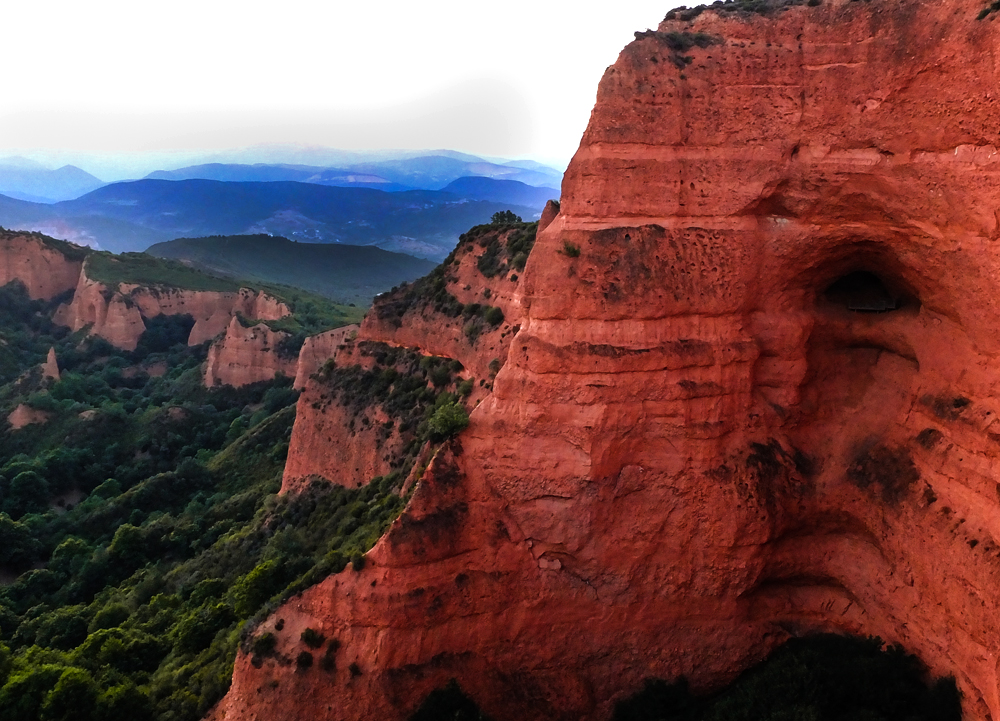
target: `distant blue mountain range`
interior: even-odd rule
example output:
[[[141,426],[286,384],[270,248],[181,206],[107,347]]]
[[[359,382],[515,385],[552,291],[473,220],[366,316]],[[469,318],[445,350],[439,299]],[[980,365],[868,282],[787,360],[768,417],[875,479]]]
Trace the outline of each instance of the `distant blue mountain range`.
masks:
[[[527,220],[538,217],[545,199],[558,197],[558,191],[533,189],[519,182],[480,179],[455,181],[454,192],[434,190],[385,191],[359,187],[338,187],[295,181],[239,182],[195,179],[170,181],[150,179],[106,185],[79,198],[51,204],[32,203],[0,195],[0,226],[40,231],[53,236],[117,252],[143,250],[152,244],[183,237],[189,238],[216,235],[269,234],[306,242],[368,245],[432,260],[441,260],[455,245],[459,235],[473,225],[488,222],[494,212],[509,209]]]

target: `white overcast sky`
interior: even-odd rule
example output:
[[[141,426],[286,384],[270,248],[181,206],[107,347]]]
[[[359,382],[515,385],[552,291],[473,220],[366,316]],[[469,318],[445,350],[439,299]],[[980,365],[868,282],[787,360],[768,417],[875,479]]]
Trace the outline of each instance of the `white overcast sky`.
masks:
[[[289,143],[350,149],[405,148],[449,148],[476,154],[535,159],[564,165],[575,151],[589,116],[599,79],[637,29],[655,28],[675,0],[611,0],[603,3],[560,0],[430,0],[401,2],[172,0],[160,3],[106,0],[35,2],[10,0],[2,3],[4,75],[0,90],[0,157],[20,154],[51,163],[76,162],[97,175],[115,173],[98,158],[136,154],[145,164],[178,165],[195,154],[267,143]]]

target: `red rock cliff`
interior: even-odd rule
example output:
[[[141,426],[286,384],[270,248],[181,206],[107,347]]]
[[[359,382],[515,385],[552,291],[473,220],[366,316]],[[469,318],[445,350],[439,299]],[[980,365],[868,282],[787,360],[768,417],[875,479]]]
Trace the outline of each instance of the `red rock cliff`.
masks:
[[[1000,155],[997,151],[999,26],[966,1],[836,2],[764,16],[705,12],[690,22],[669,21],[628,46],[602,79],[590,124],[565,178],[561,214],[540,233],[523,277],[520,327],[493,388],[454,447],[436,457],[405,511],[373,550],[363,571],[333,576],[280,609],[279,651],[291,656],[305,625],[340,640],[336,671],[299,673],[268,660],[259,669],[239,655],[232,688],[214,716],[227,719],[404,719],[433,688],[453,677],[494,718],[609,719],[615,700],[638,689],[644,677],[687,677],[698,690],[722,684],[790,636],[820,629],[879,635],[918,654],[936,674],[955,674],[967,719],[1000,720],[998,459],[1000,279]]]
[[[288,337],[287,333],[272,330],[263,323],[245,328],[237,317],[233,315],[224,337],[210,346],[206,363],[204,384],[208,387],[225,384],[237,387],[256,382],[272,380],[279,373],[290,376],[296,371],[296,357],[283,354],[279,347],[280,342]]]
[[[524,259],[515,260],[515,248],[523,246],[530,251],[536,229],[531,225],[496,228],[482,226],[465,236],[452,255],[431,276],[379,297],[353,339],[342,328],[307,340],[301,351],[296,386],[302,389],[284,474],[283,491],[297,488],[315,475],[352,488],[390,472],[409,439],[395,431],[387,434],[382,428],[390,418],[376,406],[360,414],[345,408],[332,395],[325,378],[310,377],[328,357],[338,367],[357,365],[369,370],[377,365],[377,347],[383,344],[410,349],[417,354],[455,359],[462,365],[461,377],[474,381],[469,403],[474,404],[485,396],[515,334],[521,315],[519,271]]]
[[[285,304],[262,292],[244,288],[236,292],[199,291],[171,288],[153,288],[124,283],[113,289],[89,277],[85,267],[79,269],[74,296],[71,302],[60,306],[53,320],[76,331],[90,324],[92,333],[125,350],[134,350],[146,328],[143,318],[150,318],[160,315],[191,315],[195,321],[188,340],[189,345],[197,345],[225,331],[238,311],[246,318],[261,320],[276,320],[289,314],[290,310]]]
[[[5,285],[15,280],[22,281],[30,298],[48,300],[75,287],[79,276],[85,250],[60,241],[53,241],[36,234],[0,230],[0,285]],[[74,251],[71,256],[59,251],[60,245]]]
[[[352,324],[314,335],[306,338],[300,351],[298,358],[294,383],[294,388],[300,390],[305,388],[311,376],[318,371],[327,360],[334,357],[338,349],[347,339],[356,335],[359,329],[356,324]]]

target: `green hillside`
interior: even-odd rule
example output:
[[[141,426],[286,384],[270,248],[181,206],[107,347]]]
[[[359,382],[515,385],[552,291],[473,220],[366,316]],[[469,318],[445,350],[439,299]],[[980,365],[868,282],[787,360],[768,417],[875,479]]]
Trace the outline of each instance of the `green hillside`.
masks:
[[[277,497],[298,397],[287,378],[240,387],[203,388],[201,377],[208,344],[190,347],[184,341],[190,328],[181,317],[154,317],[135,352],[120,351],[98,337],[86,338],[50,322],[54,302],[32,301],[16,281],[0,290],[0,548],[0,721],[135,721],[197,721],[227,691],[240,636],[282,598],[348,566],[373,544],[404,505],[398,474],[352,491],[324,483],[299,497]],[[46,420],[15,430],[3,420],[22,403]],[[63,374],[58,382],[42,378],[37,365],[54,346]]]
[[[152,287],[173,288],[202,291],[237,292],[242,285],[235,280],[220,278],[189,267],[181,263],[160,259],[144,253],[124,253],[117,255],[106,252],[94,252],[89,255],[87,265],[87,276],[112,288],[116,288],[123,283]]]
[[[402,283],[424,276],[433,270],[434,263],[403,254],[389,252],[375,247],[333,244],[299,243],[284,238],[265,235],[239,235],[180,239],[153,245],[147,251],[150,255],[177,260],[215,274],[298,287],[340,302],[367,306],[376,295]]]

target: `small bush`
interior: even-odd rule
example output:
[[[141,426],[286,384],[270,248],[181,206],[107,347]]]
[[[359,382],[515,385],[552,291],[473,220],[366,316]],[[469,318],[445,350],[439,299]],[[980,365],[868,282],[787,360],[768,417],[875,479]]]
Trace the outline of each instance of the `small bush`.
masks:
[[[485,312],[483,317],[486,322],[493,326],[499,326],[504,320],[504,314],[501,308],[493,306],[490,306]]]
[[[465,325],[463,329],[463,333],[469,340],[473,344],[477,341],[482,329],[476,320],[472,320]]]
[[[563,241],[563,248],[561,252],[568,257],[572,258],[576,258],[580,256],[581,250],[579,246],[572,243],[568,241]]]
[[[469,422],[468,414],[463,406],[457,402],[450,402],[442,405],[436,409],[429,421],[429,425],[433,438],[439,441],[444,440],[458,433],[466,428]]]
[[[523,222],[521,218],[509,210],[495,212],[491,218],[491,225],[510,225]]]
[[[311,648],[315,649],[321,647],[325,641],[325,636],[321,634],[312,628],[307,628],[301,633],[300,637],[301,641]]]
[[[253,654],[258,656],[265,657],[272,655],[276,649],[277,643],[277,638],[271,632],[265,632],[256,637],[253,641],[251,648]]]
[[[328,646],[326,651],[321,658],[319,664],[321,669],[328,672],[333,672],[336,668],[336,653],[339,647],[339,643],[334,640]]]
[[[313,664],[313,657],[311,653],[307,651],[301,651],[296,658],[296,664],[299,669],[304,670],[310,668]]]

